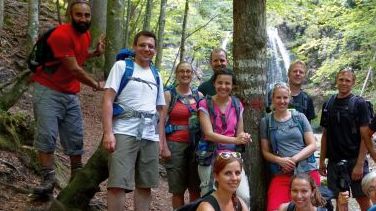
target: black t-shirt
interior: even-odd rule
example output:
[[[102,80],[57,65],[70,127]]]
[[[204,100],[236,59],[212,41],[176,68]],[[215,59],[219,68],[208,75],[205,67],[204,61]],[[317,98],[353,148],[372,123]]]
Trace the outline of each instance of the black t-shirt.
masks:
[[[376,132],[376,116],[374,117],[373,117],[370,124],[369,123],[369,128],[374,132]]]
[[[361,140],[360,133],[360,127],[368,125],[369,121],[369,117],[368,110],[366,102],[362,98],[358,98],[355,102],[354,109],[354,115],[348,110],[349,100],[353,95],[352,94],[347,97],[339,99],[340,98],[335,98],[332,108],[328,111],[329,115],[325,115],[324,110],[328,101],[323,104],[323,110],[320,123],[322,127],[326,128],[327,134],[327,157],[332,161],[337,162],[343,159],[355,159],[358,157]],[[356,126],[356,131],[354,134],[352,131],[355,122]]]
[[[290,105],[298,111],[305,114],[305,115],[309,121],[310,121],[315,118],[315,114],[313,102],[311,98],[308,94],[303,91],[302,91],[296,96],[292,96],[292,100],[290,101]]]

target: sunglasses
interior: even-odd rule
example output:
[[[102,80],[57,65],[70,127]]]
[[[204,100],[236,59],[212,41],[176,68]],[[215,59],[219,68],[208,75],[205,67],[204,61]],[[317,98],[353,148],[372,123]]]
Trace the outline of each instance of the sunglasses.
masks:
[[[229,159],[231,157],[241,160],[242,159],[241,157],[241,153],[237,152],[222,152],[218,154],[218,158],[219,157],[223,159]]]

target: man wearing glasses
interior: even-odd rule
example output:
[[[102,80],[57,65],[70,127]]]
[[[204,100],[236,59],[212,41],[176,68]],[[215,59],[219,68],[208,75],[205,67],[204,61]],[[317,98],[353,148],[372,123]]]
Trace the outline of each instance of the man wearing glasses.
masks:
[[[104,148],[110,152],[109,159],[108,200],[108,210],[123,210],[125,202],[125,194],[134,190],[134,204],[135,210],[150,210],[151,198],[151,188],[158,188],[159,178],[158,170],[159,156],[159,136],[157,133],[158,123],[157,114],[165,104],[163,89],[163,84],[158,73],[159,80],[155,76],[152,69],[151,62],[156,52],[155,46],[156,42],[156,37],[154,33],[146,31],[140,31],[135,37],[133,44],[135,55],[134,61],[128,60],[127,61],[121,60],[116,62],[111,70],[105,85],[105,90],[103,102],[103,127],[104,131],[103,144]],[[118,93],[121,79],[125,72],[127,65],[133,65],[133,73],[124,89]],[[119,116],[113,117],[113,105],[116,95],[116,102],[125,110]]]

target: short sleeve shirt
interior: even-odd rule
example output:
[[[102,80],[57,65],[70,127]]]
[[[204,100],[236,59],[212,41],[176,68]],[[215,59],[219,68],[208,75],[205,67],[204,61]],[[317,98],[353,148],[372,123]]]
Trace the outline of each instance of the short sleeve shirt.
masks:
[[[272,116],[271,121],[274,121],[275,127],[274,125],[275,130],[274,137],[278,147],[278,154],[283,157],[289,157],[293,156],[302,150],[305,146],[304,139],[303,135],[297,125],[292,118],[282,122],[275,120]],[[270,142],[272,140],[268,140],[267,131],[268,127],[266,117],[261,120],[260,129],[260,135],[262,139],[266,139]],[[311,132],[312,129],[307,119],[304,114],[298,113],[299,117],[297,118],[301,119],[303,131],[306,132]],[[274,114],[269,114],[272,115]]]
[[[198,91],[200,91],[204,96],[208,95],[210,96],[214,96],[216,93],[215,88],[213,84],[213,75],[210,79],[204,82],[198,87]]]
[[[165,105],[165,100],[163,92],[163,82],[161,79],[159,86],[159,93],[156,86],[132,80],[129,80],[129,82],[118,96],[118,101],[122,106],[130,108],[140,112],[152,113],[153,114],[157,112],[156,107],[158,105]],[[139,119],[137,118],[131,118],[127,119],[113,119],[113,130],[114,134],[124,134],[132,136],[136,136],[138,127]],[[105,88],[110,88],[117,92],[119,88],[121,79],[125,71],[126,65],[125,61],[121,60],[116,62],[113,66],[106,81]],[[156,132],[155,124],[152,119],[146,117],[143,131],[142,138],[153,141],[159,141],[159,136]],[[136,63],[134,63],[134,68],[133,77],[137,77],[150,82],[157,84],[150,68],[143,68]]]
[[[87,59],[89,54],[88,51],[90,45],[91,37],[89,32],[81,33],[77,32],[72,26],[71,24],[63,24],[55,29],[50,36],[47,41],[52,50],[55,58],[61,60],[67,57],[74,57],[77,61],[78,65],[82,66]],[[43,85],[60,92],[66,93],[77,94],[80,90],[80,83],[69,70],[65,69],[61,64],[55,72],[51,74],[43,71],[41,67],[38,68],[32,79],[37,82]]]
[[[352,116],[346,108],[348,108],[350,98],[355,95],[350,94],[348,97],[342,98],[335,98],[332,108],[329,112],[329,115],[323,115],[321,117],[320,125],[326,129],[327,133],[327,156],[331,161],[337,162],[343,159],[356,159],[358,156],[361,141],[360,132],[360,126],[367,126],[369,122],[369,117],[367,105],[363,98],[358,98],[355,103],[355,112]],[[323,104],[322,113],[324,114],[324,110],[327,106],[328,101]],[[351,132],[353,131],[354,124],[356,124],[356,133]],[[356,122],[355,117],[357,120]]]
[[[207,99],[206,98],[200,101],[199,102],[199,111],[204,114],[207,115],[211,118],[211,122],[214,122],[213,129],[214,132],[223,135],[231,137],[235,137],[236,135],[237,119],[236,113],[236,109],[232,106],[232,102],[229,102],[226,108],[225,113],[222,113],[219,107],[213,101],[214,112],[216,117],[217,118],[213,119],[209,115],[208,107],[207,103]],[[222,144],[218,144],[218,149],[222,148],[220,147],[229,148],[230,144]],[[240,111],[240,115],[241,117],[244,109],[242,105],[241,106]],[[223,116],[226,121],[225,120],[225,124],[222,123],[224,123],[221,118],[223,118]],[[235,145],[233,145],[230,147],[235,148]]]

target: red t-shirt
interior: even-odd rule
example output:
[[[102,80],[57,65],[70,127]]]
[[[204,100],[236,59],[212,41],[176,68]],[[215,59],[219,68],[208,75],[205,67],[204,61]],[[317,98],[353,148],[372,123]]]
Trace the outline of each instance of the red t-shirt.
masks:
[[[179,100],[177,100],[175,105],[173,109],[171,111],[169,115],[169,122],[173,125],[177,125],[188,126],[188,119],[190,118],[191,114],[186,106]],[[179,130],[177,131],[176,131],[171,134],[167,135],[167,140],[171,141],[180,142],[189,142],[189,130]],[[191,108],[196,108],[196,103],[192,103],[194,104],[190,104]]]
[[[77,32],[72,26],[71,24],[65,24],[58,26],[55,30],[50,36],[47,41],[51,48],[54,55],[57,59],[61,60],[67,57],[75,57],[77,61],[78,65],[82,66],[88,57],[88,50],[90,45],[91,37],[89,32],[81,33]],[[32,78],[32,80],[44,86],[46,86],[54,90],[65,93],[75,94],[80,91],[80,82],[71,74],[69,70],[65,69],[61,64],[56,71],[52,74],[44,72],[41,67],[38,67],[35,73]]]

